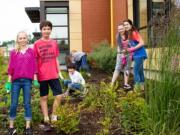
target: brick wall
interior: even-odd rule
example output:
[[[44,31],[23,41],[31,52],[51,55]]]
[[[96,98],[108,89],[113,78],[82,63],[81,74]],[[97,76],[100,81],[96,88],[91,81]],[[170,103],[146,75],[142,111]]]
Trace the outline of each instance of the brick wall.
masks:
[[[114,11],[113,10],[114,14],[114,17],[113,15],[114,21],[114,38],[117,32],[117,28],[118,24],[122,22],[124,20],[128,18],[128,12],[127,3],[128,5],[127,0],[113,0],[114,4],[113,2],[114,8],[113,7]],[[114,39],[114,44],[116,44],[115,37]]]

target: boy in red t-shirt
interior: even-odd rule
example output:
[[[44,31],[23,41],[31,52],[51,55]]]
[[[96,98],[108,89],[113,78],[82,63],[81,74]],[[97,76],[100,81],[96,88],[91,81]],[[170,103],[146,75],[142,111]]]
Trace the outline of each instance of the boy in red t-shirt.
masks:
[[[48,101],[49,85],[52,90],[53,94],[55,97],[55,99],[53,105],[51,118],[51,122],[57,120],[57,116],[55,113],[57,108],[60,104],[60,103],[62,96],[62,91],[60,83],[58,77],[59,79],[59,73],[60,71],[58,58],[59,52],[58,46],[56,41],[49,38],[52,30],[52,23],[48,21],[44,21],[40,23],[40,28],[42,35],[41,39],[37,40],[34,45],[34,49],[35,55],[37,59],[38,71],[38,75],[37,75],[39,83],[40,83],[40,101],[41,107],[44,117],[44,121],[45,123],[49,123],[48,108],[47,103]]]

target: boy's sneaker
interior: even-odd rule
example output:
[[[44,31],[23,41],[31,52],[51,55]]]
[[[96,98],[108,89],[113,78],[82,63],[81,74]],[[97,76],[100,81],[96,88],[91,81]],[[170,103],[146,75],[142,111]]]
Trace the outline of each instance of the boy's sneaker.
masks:
[[[83,91],[83,95],[86,95],[88,93],[88,89],[85,87]]]
[[[91,77],[91,74],[89,73],[86,74],[88,75],[86,76]]]
[[[69,90],[65,90],[67,91],[63,94],[62,93],[63,98],[65,98],[69,96],[70,95]]]
[[[14,128],[9,128],[8,131],[8,135],[15,135],[16,133],[16,129]]]
[[[25,135],[33,135],[33,132],[31,128],[26,128],[25,131]]]
[[[131,89],[131,86],[128,84],[126,84],[126,86],[125,84],[123,88],[126,89]]]
[[[57,115],[52,115],[51,118],[51,122],[56,122],[57,120]]]

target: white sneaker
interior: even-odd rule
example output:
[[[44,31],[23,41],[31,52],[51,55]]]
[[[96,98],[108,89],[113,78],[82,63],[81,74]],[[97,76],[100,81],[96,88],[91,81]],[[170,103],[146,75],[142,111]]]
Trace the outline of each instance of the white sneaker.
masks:
[[[131,89],[131,86],[129,84],[125,84],[123,88],[126,89]]]
[[[53,122],[57,121],[57,115],[52,115],[51,118],[51,122]]]
[[[83,91],[83,95],[86,95],[88,93],[88,89],[85,87]]]
[[[68,90],[63,94],[61,95],[65,98],[69,96],[69,90]]]
[[[86,76],[91,77],[91,74],[89,73],[86,74],[88,75]]]

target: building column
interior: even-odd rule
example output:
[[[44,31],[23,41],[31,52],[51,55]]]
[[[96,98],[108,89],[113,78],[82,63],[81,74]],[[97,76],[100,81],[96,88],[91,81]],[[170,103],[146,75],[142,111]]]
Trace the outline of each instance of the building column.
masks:
[[[111,47],[115,46],[114,45],[114,13],[113,10],[114,12],[113,8],[114,10],[113,6],[114,8],[113,4],[113,0],[110,0],[110,8],[111,22]]]
[[[70,0],[69,3],[69,20],[70,36],[70,51],[76,49],[74,50],[82,51],[82,24],[81,9],[81,0]]]

